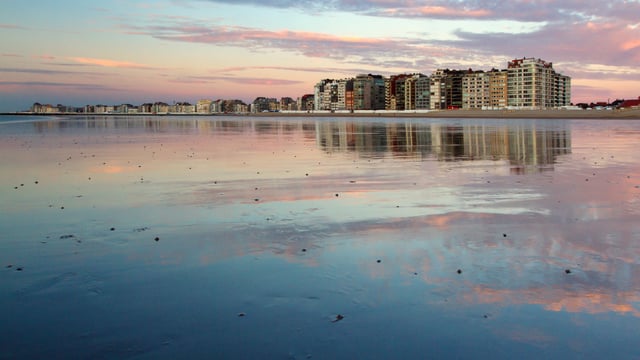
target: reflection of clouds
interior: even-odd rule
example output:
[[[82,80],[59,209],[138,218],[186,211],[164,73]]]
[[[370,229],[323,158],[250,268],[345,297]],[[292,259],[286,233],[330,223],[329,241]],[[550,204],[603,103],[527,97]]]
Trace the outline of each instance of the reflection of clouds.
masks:
[[[138,206],[168,204],[166,219],[177,217],[193,226],[163,229],[162,245],[168,248],[157,260],[164,264],[213,264],[232,258],[270,255],[308,266],[330,268],[331,274],[342,271],[330,262],[342,256],[352,259],[363,274],[390,283],[398,279],[419,278],[433,289],[432,293],[473,304],[534,304],[551,311],[640,315],[640,251],[638,213],[640,170],[632,154],[637,144],[637,132],[616,131],[612,144],[600,139],[595,151],[586,145],[597,137],[581,123],[537,122],[493,123],[486,126],[436,126],[396,122],[369,124],[349,121],[255,120],[238,121],[179,118],[176,122],[141,118],[41,122],[33,130],[46,135],[37,149],[56,148],[39,158],[51,163],[32,171],[48,189],[65,189],[70,178],[87,170],[115,174],[136,174],[152,180],[131,189],[131,176],[102,176],[101,188],[81,177],[85,199],[100,192],[99,207],[117,201]],[[499,171],[516,164],[552,165],[555,171],[512,176],[511,171]],[[32,161],[33,152],[15,150],[17,160]],[[78,158],[80,147],[87,154],[97,154],[95,159]],[[124,197],[139,192],[150,194],[151,199]],[[165,237],[185,240],[170,248]],[[57,176],[68,171],[72,176],[44,178],[47,171]],[[74,158],[58,166],[58,161],[70,155]],[[78,146],[69,140],[86,136]],[[322,142],[331,151],[317,151]],[[404,152],[415,152],[417,156],[400,156]],[[374,156],[377,150],[392,156]],[[356,156],[362,150],[370,158]],[[344,254],[346,247],[355,254]],[[566,267],[574,273],[563,274]]]
[[[632,305],[640,302],[640,294],[632,291],[607,293],[608,289],[592,289],[597,292],[571,290],[556,288],[545,287],[512,290],[508,289],[493,289],[481,286],[477,286],[472,289],[472,293],[464,294],[465,301],[472,303],[495,304],[527,304],[540,305],[546,310],[558,312],[583,313],[595,314],[612,312],[640,317],[640,310]]]

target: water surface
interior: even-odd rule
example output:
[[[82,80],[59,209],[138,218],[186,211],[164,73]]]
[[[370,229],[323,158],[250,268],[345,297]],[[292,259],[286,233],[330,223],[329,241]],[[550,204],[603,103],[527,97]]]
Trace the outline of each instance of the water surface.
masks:
[[[640,136],[640,123],[631,121],[336,118],[152,117],[1,118],[0,123],[0,266],[1,358],[290,358],[294,359],[555,358],[637,358],[640,320],[640,162],[636,149]]]

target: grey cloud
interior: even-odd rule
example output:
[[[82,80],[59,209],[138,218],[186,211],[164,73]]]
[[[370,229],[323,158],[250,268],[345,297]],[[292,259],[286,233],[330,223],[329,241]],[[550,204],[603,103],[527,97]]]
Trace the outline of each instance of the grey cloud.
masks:
[[[302,1],[286,0],[200,0],[210,2],[237,5],[247,5],[280,8],[292,8],[300,10],[313,12],[322,11],[334,11],[357,12],[361,14],[373,16],[414,18],[432,18],[455,19],[468,18],[491,19],[504,19],[524,21],[555,21],[568,23],[575,21],[589,21],[599,18],[613,18],[637,22],[640,11],[640,2],[634,1],[616,0],[604,2],[597,0],[570,0],[562,1],[556,0],[536,1],[520,0],[508,1],[486,0],[460,0],[456,1],[440,0],[368,0],[360,1],[352,0]]]

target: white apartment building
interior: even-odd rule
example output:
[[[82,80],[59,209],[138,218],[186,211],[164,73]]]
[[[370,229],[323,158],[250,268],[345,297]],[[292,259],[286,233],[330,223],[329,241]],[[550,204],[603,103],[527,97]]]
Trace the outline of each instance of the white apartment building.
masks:
[[[513,108],[534,109],[553,108],[555,105],[555,94],[554,94],[556,75],[551,63],[540,59],[530,58],[514,59],[508,63],[508,106]]]

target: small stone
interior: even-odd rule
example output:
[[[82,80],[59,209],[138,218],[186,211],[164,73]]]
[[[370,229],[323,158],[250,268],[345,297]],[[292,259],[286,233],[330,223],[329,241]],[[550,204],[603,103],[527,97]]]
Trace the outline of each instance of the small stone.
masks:
[[[461,274],[462,272],[461,268],[460,270],[459,268],[457,271],[458,274]]]
[[[507,234],[505,233],[504,232],[503,237],[507,237]]]
[[[17,266],[16,271],[23,271],[23,268],[22,267],[18,267]]]
[[[236,315],[239,317],[244,317],[247,315],[243,312],[241,312]]]
[[[257,198],[255,198],[254,201],[257,202],[260,200]]]
[[[155,237],[154,239],[157,243],[159,241],[159,237]]]
[[[63,206],[61,206],[60,209],[63,210],[66,208]]]
[[[40,182],[36,181],[33,183],[37,184]]]
[[[10,264],[5,267],[7,268],[12,268],[13,266],[14,265]]]
[[[339,194],[337,193],[334,195],[337,197],[339,197]]]
[[[304,248],[300,251],[305,252],[308,250],[305,248]]]
[[[344,316],[340,314],[336,315],[335,319],[331,321],[333,322],[337,322],[345,318],[344,317]]]
[[[379,259],[375,262],[380,263],[381,263],[381,259]]]
[[[110,231],[115,231],[115,229],[116,228],[112,227],[111,226]]]
[[[571,274],[571,270],[570,269],[566,269],[565,272],[567,274]]]

